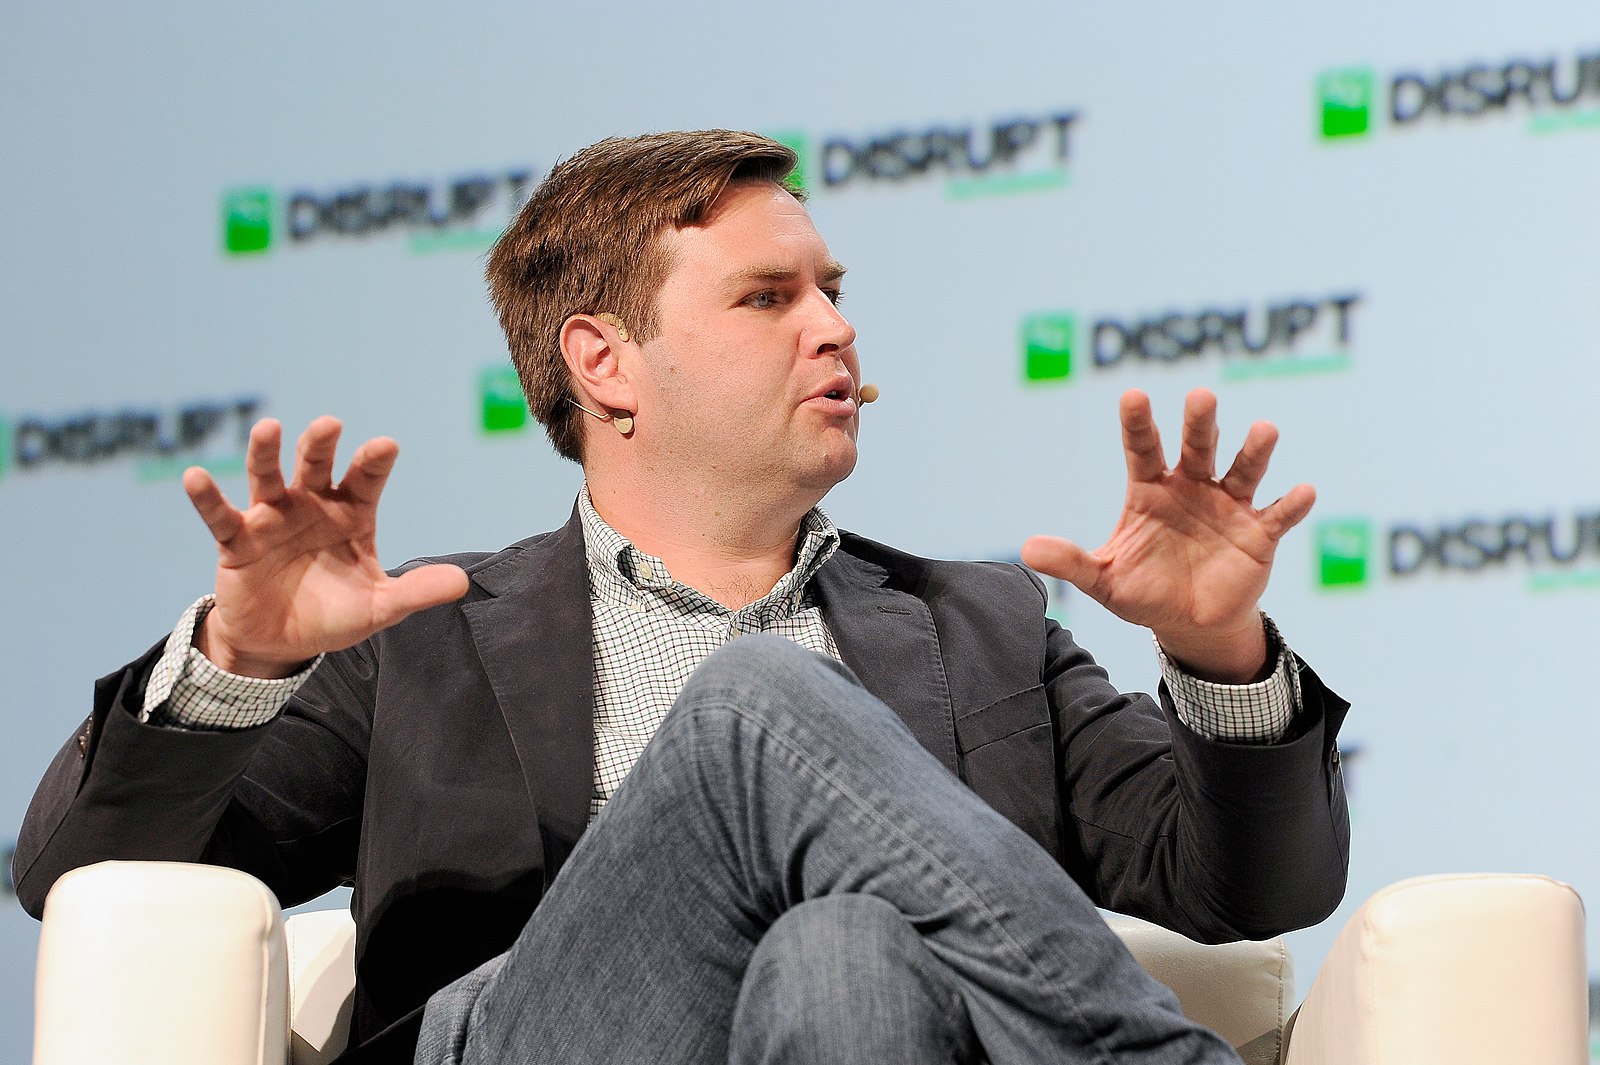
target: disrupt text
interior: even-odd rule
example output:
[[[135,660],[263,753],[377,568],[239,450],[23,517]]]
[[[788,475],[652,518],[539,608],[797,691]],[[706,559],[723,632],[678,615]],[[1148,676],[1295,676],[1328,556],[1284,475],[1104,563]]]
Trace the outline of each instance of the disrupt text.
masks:
[[[1430,527],[1408,524],[1393,526],[1389,534],[1389,568],[1395,576],[1407,576],[1427,570],[1477,571],[1514,562],[1540,569],[1570,565],[1586,558],[1600,563],[1600,511],[1566,516],[1515,516],[1492,521],[1473,519]]]
[[[1127,359],[1170,361],[1207,355],[1260,355],[1294,352],[1309,335],[1317,335],[1333,348],[1344,349],[1349,345],[1351,312],[1360,299],[1360,294],[1348,293],[1317,299],[1296,299],[1254,307],[1244,306],[1210,308],[1189,312],[1175,312],[1125,319],[1104,317],[1095,321],[1092,331],[1092,351],[1095,365],[1106,368]]]
[[[1519,106],[1534,111],[1570,106],[1586,98],[1600,104],[1600,53],[1574,57],[1564,64],[1553,58],[1541,61],[1513,60],[1497,65],[1473,64],[1434,75],[1407,72],[1394,75],[1390,89],[1390,115],[1396,125],[1407,125],[1431,116],[1475,116]]]
[[[1065,166],[1070,154],[1070,130],[1079,115],[1070,111],[998,122],[984,128],[971,125],[931,127],[919,130],[898,130],[857,139],[833,136],[824,143],[821,155],[822,178],[826,187],[838,187],[854,181],[898,182],[934,172],[953,177],[1020,169],[1024,163],[1038,162],[1040,169]]]
[[[528,170],[514,170],[498,176],[473,175],[440,185],[401,182],[385,185],[359,185],[329,192],[298,190],[289,195],[287,203],[287,231],[291,239],[302,242],[324,235],[363,236],[393,228],[432,230],[474,227],[497,201],[506,208],[500,222],[512,215],[527,194],[532,175]]]
[[[11,457],[18,469],[33,469],[49,464],[91,464],[126,456],[153,458],[200,452],[221,442],[232,425],[237,446],[243,448],[261,401],[253,396],[234,400],[198,402],[170,411],[127,409],[104,412],[84,412],[61,417],[23,416],[12,426]]]

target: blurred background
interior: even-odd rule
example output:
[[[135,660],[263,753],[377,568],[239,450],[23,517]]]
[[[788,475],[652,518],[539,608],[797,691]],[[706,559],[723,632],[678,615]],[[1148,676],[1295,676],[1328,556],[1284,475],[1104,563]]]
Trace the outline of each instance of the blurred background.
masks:
[[[949,558],[1013,558],[1026,535],[1050,531],[1097,546],[1111,530],[1123,493],[1115,404],[1126,388],[1146,389],[1171,440],[1187,389],[1216,389],[1229,452],[1258,417],[1283,431],[1264,499],[1308,480],[1320,503],[1281,548],[1267,606],[1292,644],[1355,706],[1343,734],[1355,831],[1348,903],[1324,925],[1292,936],[1303,990],[1348,912],[1386,882],[1433,871],[1547,872],[1600,899],[1600,855],[1591,842],[1600,728],[1590,656],[1600,595],[1600,185],[1600,9],[1590,0],[1487,4],[1190,5],[938,4],[763,9],[739,4],[326,4],[124,6],[0,3],[0,729],[0,841],[9,849],[39,774],[88,711],[91,682],[163,637],[186,605],[209,588],[214,554],[177,481],[197,461],[241,495],[242,435],[255,417],[343,416],[347,442],[383,432],[403,443],[380,528],[385,562],[441,551],[494,548],[564,521],[581,478],[527,418],[480,276],[486,247],[555,161],[606,135],[707,126],[758,129],[795,146],[815,222],[849,270],[844,307],[881,400],[863,415],[861,466],[824,504],[839,524],[912,551]],[[0,908],[0,1060],[27,1060],[36,926],[7,893]],[[1155,684],[1150,638],[1058,587],[1051,608],[1126,688]]]

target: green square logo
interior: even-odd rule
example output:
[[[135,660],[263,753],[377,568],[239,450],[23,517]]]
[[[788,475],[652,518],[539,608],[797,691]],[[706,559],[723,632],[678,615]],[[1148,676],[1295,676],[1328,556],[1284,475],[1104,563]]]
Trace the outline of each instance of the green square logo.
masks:
[[[1364,520],[1338,520],[1320,523],[1315,530],[1319,583],[1323,588],[1349,588],[1364,585],[1368,579],[1368,562],[1372,539],[1370,523]]]
[[[1072,370],[1073,352],[1077,332],[1075,315],[1068,313],[1029,315],[1021,324],[1020,335],[1023,352],[1024,379],[1029,382],[1057,381],[1069,378]]]
[[[223,246],[228,254],[239,255],[265,252],[270,247],[273,200],[271,192],[268,188],[256,187],[227,191],[222,200],[223,228]]]
[[[495,366],[483,370],[478,377],[481,403],[482,430],[487,433],[523,430],[528,420],[528,409],[517,373],[512,366]]]
[[[1371,111],[1375,82],[1374,72],[1370,68],[1356,67],[1328,71],[1319,76],[1317,84],[1321,136],[1325,139],[1334,139],[1365,136],[1369,132]]]
[[[784,185],[794,191],[804,193],[808,190],[807,175],[811,172],[810,161],[809,139],[803,131],[786,130],[769,133],[768,136],[794,151],[797,157],[796,167],[784,178]]]

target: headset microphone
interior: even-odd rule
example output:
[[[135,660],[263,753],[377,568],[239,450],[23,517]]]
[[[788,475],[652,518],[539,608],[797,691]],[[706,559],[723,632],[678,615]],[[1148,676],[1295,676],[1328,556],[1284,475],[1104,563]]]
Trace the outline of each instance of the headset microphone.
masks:
[[[870,404],[878,399],[880,395],[880,389],[874,384],[868,383],[860,386],[857,394],[858,404],[863,405]]]

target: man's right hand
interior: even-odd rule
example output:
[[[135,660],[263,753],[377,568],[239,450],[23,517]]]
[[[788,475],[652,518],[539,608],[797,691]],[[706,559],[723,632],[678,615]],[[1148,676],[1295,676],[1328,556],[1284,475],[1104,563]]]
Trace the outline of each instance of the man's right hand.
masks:
[[[464,596],[468,583],[464,571],[453,565],[427,565],[390,578],[379,563],[375,547],[376,505],[398,454],[398,445],[388,437],[369,440],[357,450],[342,481],[335,486],[331,477],[341,424],[327,415],[313,421],[297,441],[293,483],[285,484],[279,461],[282,429],[277,421],[265,418],[252,428],[246,458],[251,505],[243,512],[229,503],[206,470],[193,466],[182,477],[185,490],[217,542],[219,554],[214,606],[195,635],[195,645],[218,667],[239,675],[270,678],[290,675],[319,654],[348,647],[418,610]]]

